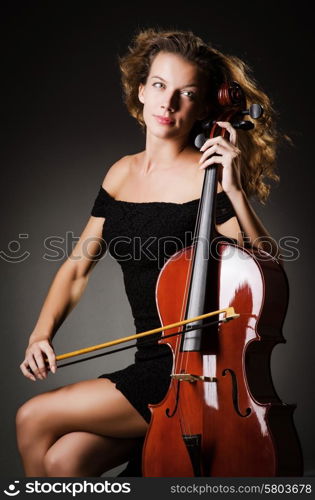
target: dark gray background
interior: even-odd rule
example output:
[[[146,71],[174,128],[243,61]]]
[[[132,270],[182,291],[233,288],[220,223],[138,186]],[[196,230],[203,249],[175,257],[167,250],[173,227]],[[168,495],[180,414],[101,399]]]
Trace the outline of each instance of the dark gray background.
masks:
[[[288,3],[265,2],[221,3],[153,3],[142,6],[124,4],[108,9],[105,2],[85,2],[83,7],[71,2],[45,2],[15,2],[2,9],[2,91],[3,153],[2,157],[1,210],[3,220],[1,234],[1,308],[2,330],[1,394],[2,400],[1,445],[1,468],[3,477],[22,475],[15,439],[15,413],[20,404],[35,395],[60,386],[95,377],[101,373],[124,367],[134,359],[131,351],[60,369],[45,381],[33,383],[22,376],[18,366],[23,360],[27,341],[36,321],[53,276],[72,248],[65,234],[78,238],[89,217],[91,208],[107,168],[120,157],[144,149],[144,138],[136,121],[129,116],[122,101],[117,55],[123,55],[136,29],[150,27],[189,29],[225,52],[240,56],[253,68],[255,76],[272,100],[279,114],[279,127],[295,141],[295,147],[284,146],[280,149],[278,164],[282,182],[273,189],[266,207],[254,205],[267,228],[276,239],[290,234],[298,239],[299,258],[285,265],[290,284],[290,303],[284,326],[285,344],[277,345],[272,354],[272,373],[276,389],[285,403],[297,403],[295,422],[304,452],[305,474],[315,476],[313,391],[314,383],[314,339],[311,302],[313,271],[311,251],[313,242],[313,211],[311,207],[314,190],[314,165],[311,154],[313,147],[313,117],[310,112],[313,88],[309,75],[312,63],[311,15],[302,1],[294,8]],[[98,265],[80,302],[63,324],[54,340],[54,346],[57,354],[133,333],[133,321],[124,291],[120,268],[107,254]],[[52,236],[61,238],[58,257],[45,249],[45,241]],[[20,255],[29,252],[23,261]]]

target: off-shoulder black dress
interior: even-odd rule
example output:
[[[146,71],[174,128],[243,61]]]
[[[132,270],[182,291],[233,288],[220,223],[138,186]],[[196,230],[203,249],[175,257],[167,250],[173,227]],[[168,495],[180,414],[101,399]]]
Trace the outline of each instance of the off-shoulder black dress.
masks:
[[[183,203],[161,202],[129,202],[114,199],[101,185],[90,215],[97,217],[104,217],[103,238],[107,245],[107,250],[121,264],[125,288],[134,319],[135,328],[137,333],[161,326],[155,302],[155,288],[158,275],[167,259],[178,250],[192,243],[199,202],[199,198]],[[109,378],[143,417],[146,421],[150,422],[151,414],[147,404],[160,402],[164,397],[169,387],[172,364],[172,353],[167,345],[157,343],[161,335],[156,333],[154,346],[145,345],[146,339],[138,339],[134,364],[115,372],[102,374],[97,378]],[[217,196],[217,205],[216,221],[219,225],[235,215],[232,204],[223,190]]]

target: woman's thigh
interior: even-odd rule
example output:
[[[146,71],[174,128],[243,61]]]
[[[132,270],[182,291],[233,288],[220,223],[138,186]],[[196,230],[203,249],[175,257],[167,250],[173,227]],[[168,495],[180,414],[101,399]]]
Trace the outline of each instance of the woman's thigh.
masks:
[[[73,431],[84,431],[116,438],[135,438],[144,436],[148,427],[147,423],[120,391],[116,389],[115,384],[106,378],[101,378],[79,382],[58,388],[36,396],[22,405],[17,414],[17,422],[23,426],[23,421],[26,425],[29,423],[38,424],[38,433],[48,432],[58,437]]]

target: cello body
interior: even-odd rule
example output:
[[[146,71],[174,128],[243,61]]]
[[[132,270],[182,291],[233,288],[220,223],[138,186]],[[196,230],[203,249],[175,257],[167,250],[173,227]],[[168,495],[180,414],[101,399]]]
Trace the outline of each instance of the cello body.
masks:
[[[293,424],[293,413],[295,406],[282,403],[275,390],[271,377],[270,358],[273,347],[280,342],[285,342],[281,332],[288,304],[288,283],[284,271],[275,259],[265,252],[242,248],[223,239],[217,246],[217,257],[211,289],[207,291],[207,305],[214,310],[232,305],[241,316],[235,320],[208,327],[204,332],[200,351],[188,352],[183,350],[182,337],[176,336],[171,339],[161,339],[160,343],[167,343],[174,353],[174,362],[169,390],[164,399],[158,405],[149,405],[152,416],[143,449],[143,477],[220,477],[297,476],[302,475],[302,459],[299,441]],[[193,251],[193,245],[178,252],[167,261],[160,273],[156,287],[156,301],[162,325],[173,323],[175,319],[182,318],[185,312],[183,306],[187,301],[187,278]]]

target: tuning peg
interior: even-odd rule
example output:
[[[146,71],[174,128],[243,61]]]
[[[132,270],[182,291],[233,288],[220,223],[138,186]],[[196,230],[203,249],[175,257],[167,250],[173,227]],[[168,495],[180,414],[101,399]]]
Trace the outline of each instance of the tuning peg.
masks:
[[[203,145],[206,140],[205,134],[201,133],[196,136],[194,143],[196,147],[196,148],[200,149]]]
[[[245,121],[245,120],[243,121],[233,122],[232,125],[234,128],[239,129],[246,130],[250,130],[254,128],[254,124],[250,121]]]
[[[210,128],[216,123],[216,121],[211,119],[209,121],[209,119],[201,122],[201,128],[207,133]]]
[[[256,119],[260,118],[262,116],[263,112],[263,107],[260,105],[256,103],[255,103],[251,105],[248,110],[246,110],[242,111],[242,114],[245,115],[249,114],[251,118]]]
[[[250,114],[251,118],[256,119],[260,118],[261,115],[262,117],[263,111],[263,107],[260,105],[255,103],[251,105],[249,109],[249,116]]]

